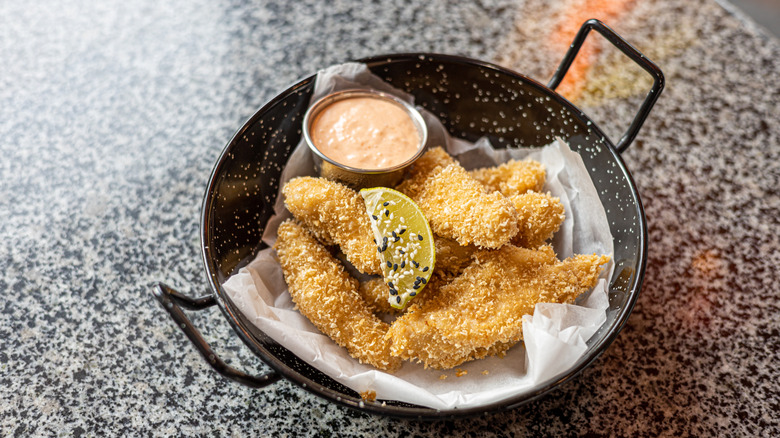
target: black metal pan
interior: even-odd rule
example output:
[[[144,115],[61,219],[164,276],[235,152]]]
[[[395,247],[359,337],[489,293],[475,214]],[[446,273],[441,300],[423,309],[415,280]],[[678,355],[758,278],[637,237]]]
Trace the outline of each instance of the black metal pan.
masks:
[[[543,395],[573,378],[596,359],[614,340],[627,320],[641,289],[647,256],[647,228],[642,204],[634,183],[620,155],[633,141],[664,86],[663,74],[658,67],[601,22],[591,19],[583,24],[571,47],[547,86],[517,73],[492,64],[457,56],[421,53],[384,55],[361,60],[378,76],[415,97],[415,102],[440,117],[451,135],[472,141],[487,135],[495,147],[522,146],[544,146],[557,136],[566,140],[572,149],[580,153],[607,211],[614,242],[615,270],[609,282],[609,306],[606,323],[588,342],[588,350],[573,367],[530,391],[507,400],[468,409],[438,410],[392,401],[364,402],[356,392],[340,384],[303,361],[259,330],[238,311],[221,286],[228,277],[251,260],[264,246],[261,241],[264,225],[272,214],[281,172],[291,152],[301,139],[303,118],[312,94],[315,76],[306,78],[287,89],[258,110],[230,140],[215,166],[207,187],[202,207],[201,232],[202,255],[211,291],[201,298],[189,298],[162,284],[155,286],[154,295],[211,366],[226,378],[260,389],[283,377],[332,402],[366,412],[399,417],[426,419],[459,417],[515,408]],[[580,110],[555,91],[591,30],[595,30],[651,75],[655,81],[629,128],[616,145]],[[242,341],[274,371],[260,376],[249,375],[225,364],[201,336],[181,309],[198,310],[217,305]],[[511,93],[511,99],[482,99],[479,92]]]

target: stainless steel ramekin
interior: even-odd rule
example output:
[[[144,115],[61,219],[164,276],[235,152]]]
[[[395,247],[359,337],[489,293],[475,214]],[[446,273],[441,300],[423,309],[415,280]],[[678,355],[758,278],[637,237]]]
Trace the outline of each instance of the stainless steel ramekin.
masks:
[[[304,115],[303,126],[303,134],[307,144],[314,154],[316,169],[322,177],[341,182],[356,190],[367,187],[392,187],[399,181],[403,175],[404,170],[420,157],[425,151],[427,139],[427,128],[421,114],[410,104],[390,94],[374,90],[360,89],[348,89],[329,94],[321,98],[312,104]],[[363,169],[349,166],[338,162],[328,157],[317,148],[312,139],[310,133],[311,128],[318,115],[328,106],[333,103],[342,100],[357,97],[366,97],[383,100],[398,106],[409,116],[419,135],[419,143],[417,152],[407,160],[395,166],[377,169]]]

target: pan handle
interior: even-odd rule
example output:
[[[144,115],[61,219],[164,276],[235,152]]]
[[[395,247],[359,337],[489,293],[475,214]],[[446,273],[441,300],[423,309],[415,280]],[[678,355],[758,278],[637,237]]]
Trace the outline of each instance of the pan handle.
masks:
[[[209,295],[193,299],[182,294],[162,283],[156,283],[153,293],[162,306],[190,340],[209,364],[220,374],[229,379],[254,388],[261,388],[280,380],[280,375],[273,371],[260,376],[252,376],[231,367],[218,357],[181,309],[183,307],[189,310],[202,310],[216,304],[215,298]]]
[[[646,71],[653,77],[654,83],[628,129],[618,142],[616,148],[619,153],[625,151],[633,141],[663,89],[665,81],[662,72],[656,64],[647,58],[604,23],[596,19],[590,19],[582,25],[570,47],[547,86],[554,90],[559,86],[578,53],[588,34],[592,29],[598,32],[617,48]]]

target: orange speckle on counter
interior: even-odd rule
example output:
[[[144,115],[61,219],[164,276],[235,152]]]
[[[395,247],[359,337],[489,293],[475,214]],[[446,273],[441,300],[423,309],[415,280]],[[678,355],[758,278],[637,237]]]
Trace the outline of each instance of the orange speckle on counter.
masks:
[[[709,329],[710,324],[713,318],[714,308],[718,307],[721,301],[714,291],[726,289],[729,273],[728,263],[717,249],[707,248],[701,248],[693,256],[690,263],[690,286],[687,290],[687,294],[679,296],[682,304],[675,313],[676,317],[687,325],[692,331],[701,330],[705,331]]]
[[[582,24],[589,19],[596,18],[606,23],[618,22],[621,15],[632,7],[634,0],[587,0],[583,1],[569,1],[570,7],[564,9],[564,13],[556,28],[552,30],[550,36],[555,50],[560,49],[563,54],[572,42]],[[567,73],[563,81],[556,90],[571,101],[576,101],[582,93],[586,83],[587,74],[594,63],[600,51],[600,45],[593,45],[590,37],[581,48],[576,58]]]

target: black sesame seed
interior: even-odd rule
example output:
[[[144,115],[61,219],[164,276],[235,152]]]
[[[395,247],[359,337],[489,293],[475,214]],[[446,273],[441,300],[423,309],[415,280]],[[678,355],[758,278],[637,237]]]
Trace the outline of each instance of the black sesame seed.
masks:
[[[393,270],[396,271],[397,271],[398,267],[398,264],[393,264]]]
[[[387,248],[387,244],[385,243],[382,247],[381,251],[379,252],[384,252]]]
[[[427,266],[423,268],[422,271],[423,272],[427,272],[429,269],[429,267]]]
[[[415,291],[411,292],[410,291],[410,296],[416,296],[417,292],[413,292]]]
[[[419,263],[416,261],[412,260],[412,264],[417,268],[419,268]]]
[[[420,288],[422,286],[418,284],[415,284],[413,287],[414,290],[416,290]]]
[[[376,215],[372,215],[372,217],[375,221],[379,219],[378,218]]]
[[[399,249],[399,253],[403,255],[404,254],[405,254],[404,250],[403,249]]]
[[[389,201],[385,201],[383,204],[384,207],[385,205],[385,207],[389,205]]]
[[[394,231],[392,231],[392,237],[397,238],[398,236],[396,232]]]
[[[423,240],[423,236],[419,235],[417,236],[419,241],[422,241]]]
[[[401,300],[401,298],[399,295],[396,300],[398,301],[396,302],[400,304]]]
[[[377,243],[376,238],[374,238],[373,241],[375,244]]]
[[[390,288],[393,289],[394,287],[392,282],[389,282],[387,283]]]
[[[388,260],[386,263],[388,267],[388,268],[392,267],[392,262]]]
[[[402,261],[400,267],[403,269],[405,266],[405,261]]]
[[[390,213],[388,209],[385,210],[385,215],[386,217],[389,216]]]
[[[381,246],[377,246],[377,248],[378,252],[380,252],[381,254],[382,250]]]
[[[422,284],[427,284],[427,280],[426,282],[425,278],[420,277],[420,279],[422,282]]]
[[[383,243],[384,243],[386,244],[388,240],[389,239],[385,236],[384,238],[383,236]]]
[[[394,289],[390,289],[390,293],[393,297],[394,296],[398,294],[398,291]]]
[[[406,229],[405,227],[404,229],[400,230],[399,234],[401,234],[405,233]]]

